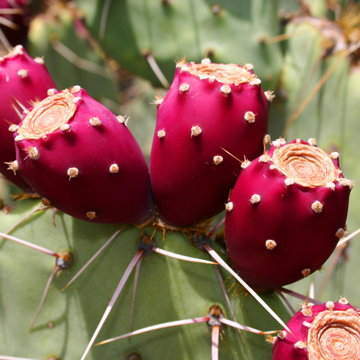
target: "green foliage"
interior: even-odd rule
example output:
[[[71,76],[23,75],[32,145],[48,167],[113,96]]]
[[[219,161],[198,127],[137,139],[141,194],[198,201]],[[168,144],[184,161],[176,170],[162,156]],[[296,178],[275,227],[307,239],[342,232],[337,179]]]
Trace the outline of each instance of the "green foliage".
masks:
[[[90,41],[87,31],[76,17],[73,12],[64,5],[55,3],[47,12],[39,15],[32,21],[29,36],[29,54],[34,57],[40,54],[44,57],[47,68],[59,90],[71,87],[80,83],[82,87],[86,89],[90,96],[103,103],[109,105],[109,102],[118,102],[118,92],[120,88],[116,73],[111,70],[105,60],[100,48]]]
[[[357,179],[359,175],[358,171],[357,162],[359,152],[358,147],[357,134],[359,113],[356,104],[359,98],[359,93],[357,80],[359,76],[355,68],[350,71],[350,64],[348,59],[342,51],[329,56],[324,57],[324,50],[322,46],[323,37],[320,31],[306,20],[298,24],[291,24],[287,30],[295,36],[289,40],[283,72],[282,83],[287,99],[285,106],[285,117],[288,121],[284,131],[288,139],[301,138],[306,140],[311,137],[316,138],[318,146],[330,152],[337,151],[341,154],[340,161],[344,176],[350,179]],[[357,199],[359,191],[355,186],[351,193],[352,203],[349,222],[351,226],[357,226],[358,203]],[[319,86],[322,78],[330,74],[323,86]],[[302,108],[303,102],[308,102],[307,106],[296,116],[298,110]],[[318,87],[318,92],[313,91]]]
[[[44,359],[52,354],[63,360],[70,360],[80,358],[106,307],[125,269],[136,252],[140,230],[130,225],[124,229],[86,272],[63,292],[61,290],[85,263],[120,226],[93,224],[79,221],[61,213],[56,214],[56,229],[52,223],[52,212],[48,210],[44,213],[38,213],[17,229],[13,235],[57,252],[69,249],[74,252],[75,260],[73,266],[54,279],[34,330],[30,334],[29,329],[49,276],[54,267],[54,258],[7,240],[2,240],[0,254],[1,272],[0,287],[1,297],[0,320],[2,331],[0,337],[0,354],[38,359]],[[206,316],[211,305],[219,305],[230,320],[231,316],[214,266],[187,262],[153,254],[142,259],[137,289],[132,326],[133,330],[165,322]],[[161,330],[93,348],[88,359],[125,359],[131,352],[137,352],[145,359],[204,360],[209,359],[211,348],[211,332],[206,323]],[[266,344],[263,336],[243,333],[245,345],[241,340],[236,329],[225,327],[220,346],[220,359],[233,359],[240,355],[242,359],[270,359],[271,346]],[[98,338],[99,341],[129,332],[132,297],[134,285],[134,274],[132,274]],[[245,298],[240,295],[231,300],[238,322],[263,330],[275,330],[279,327],[251,296]],[[180,233],[168,232],[163,240],[161,231],[156,234],[157,245],[163,249],[185,255],[211,260],[209,256],[192,245],[187,237]],[[4,231],[19,220],[37,205],[37,201],[27,200],[16,203],[16,210],[10,214],[0,213],[0,230]],[[275,294],[264,294],[263,297],[286,322],[288,315],[281,302]],[[224,250],[214,244],[218,251]],[[54,328],[48,328],[51,321]],[[223,272],[224,279],[229,276]],[[148,229],[149,235],[154,230]]]
[[[324,57],[323,34],[314,26],[299,20],[298,1],[279,1],[296,20],[285,28],[292,36],[281,49],[279,43],[270,43],[266,40],[278,34],[278,2],[274,0],[173,1],[113,0],[76,0],[92,35],[100,43],[101,49],[74,26],[74,13],[62,5],[51,16],[42,14],[32,24],[30,35],[31,55],[37,56],[45,55],[45,62],[60,89],[78,84],[114,112],[132,117],[129,126],[147,155],[150,151],[157,106],[149,104],[156,92],[144,79],[157,86],[161,85],[144,55],[151,53],[170,83],[173,76],[176,60],[186,55],[188,60],[198,62],[207,55],[215,62],[253,63],[265,90],[278,88],[277,97],[271,106],[270,133],[274,139],[282,134],[288,121],[308,98],[309,103],[286,131],[286,140],[316,138],[319,146],[328,151],[339,151],[341,167],[346,177],[355,180],[360,179],[358,135],[360,131],[359,119],[360,73],[342,54],[330,52]],[[48,278],[54,267],[53,258],[7,240],[0,240],[0,325],[0,354],[41,359],[54,355],[63,360],[77,359],[81,357],[123,273],[136,251],[140,230],[129,224],[96,261],[78,280],[62,293],[61,289],[114,232],[120,226],[92,224],[73,219],[61,213],[56,214],[56,228],[52,225],[51,210],[33,216],[17,229],[12,235],[56,251],[70,249],[76,257],[73,266],[55,278],[33,332],[29,330]],[[142,260],[134,308],[133,329],[170,321],[205,316],[210,306],[216,304],[223,308],[227,319],[231,316],[214,267],[210,265],[187,263],[153,254]],[[211,333],[206,324],[194,324],[154,332],[93,348],[88,359],[124,359],[132,352],[139,352],[143,360],[160,359],[210,359]],[[360,251],[360,244],[356,241],[335,266],[335,272],[320,300],[338,300],[340,295],[346,296],[353,306],[360,307],[360,293],[355,285],[360,279],[356,259]],[[266,345],[263,336],[243,333],[245,345],[236,330],[226,327],[220,345],[220,360],[240,358],[250,360],[271,358],[271,345]],[[251,296],[241,293],[230,300],[239,323],[263,330],[274,330],[280,328]],[[129,332],[134,277],[133,273],[99,336],[98,341]],[[182,233],[167,232],[164,242],[160,231],[155,236],[159,247],[178,253],[210,260],[209,256],[194,247]],[[6,231],[39,203],[33,200],[15,203],[16,210],[8,214],[0,211],[0,231]],[[311,281],[319,291],[331,265],[331,258],[324,270],[289,287],[307,295]],[[360,206],[358,184],[352,191],[349,218],[349,232],[357,229]],[[265,292],[263,297],[285,322],[290,316],[276,295]],[[122,67],[143,78],[131,78],[127,75],[119,81],[117,65],[110,70],[105,55],[111,57]],[[318,16],[329,15],[324,0],[306,2]],[[76,55],[77,62],[71,61],[55,50],[59,42]],[[322,77],[330,68],[334,70],[319,91],[312,93]],[[222,271],[228,290],[234,280]],[[301,301],[296,299],[293,303],[297,310]],[[213,244],[220,252],[227,253],[219,245]],[[6,197],[5,204],[13,206]],[[9,192],[6,186],[2,194]]]
[[[168,81],[172,81],[175,60],[185,56],[190,61],[200,62],[207,54],[213,62],[226,63],[253,63],[255,67],[255,72],[262,80],[265,89],[273,88],[278,79],[282,61],[279,44],[267,44],[265,40],[278,34],[277,10],[277,0],[215,1],[211,0],[191,1],[174,0],[170,1],[145,1],[141,0],[123,1],[111,1],[99,0],[90,2],[86,0],[77,0],[77,4],[85,13],[86,22],[93,36],[99,41],[105,52],[116,60],[121,66],[159,86],[160,84],[146,60],[146,54],[151,53]]]
[[[301,138],[305,140],[311,137],[316,138],[318,146],[329,152],[336,151],[340,153],[340,166],[346,178],[357,181],[360,175],[358,163],[359,155],[358,136],[360,130],[359,119],[360,114],[358,105],[360,96],[358,67],[350,63],[350,58],[343,52],[329,51],[325,57],[324,45],[326,41],[325,35],[317,25],[321,22],[310,18],[297,19],[286,28],[287,33],[293,35],[288,41],[282,76],[281,89],[285,96],[285,100],[282,104],[282,125],[290,121],[291,125],[285,131],[287,139]],[[360,294],[358,288],[352,285],[358,280],[357,264],[356,259],[360,250],[360,246],[355,238],[355,243],[351,245],[340,258],[321,300],[325,301],[331,299],[336,301],[340,294],[347,297],[354,306],[360,306]],[[360,190],[356,184],[350,195],[350,206],[347,224],[349,233],[359,228],[358,216],[360,209]],[[308,291],[311,282],[315,282],[315,289],[319,290],[326,278],[332,257],[325,266],[325,270],[317,273],[305,280],[290,287],[304,294]],[[343,40],[337,32],[335,41]],[[326,75],[326,81],[319,85]],[[307,107],[302,106],[306,101]],[[330,25],[335,27],[334,22]]]

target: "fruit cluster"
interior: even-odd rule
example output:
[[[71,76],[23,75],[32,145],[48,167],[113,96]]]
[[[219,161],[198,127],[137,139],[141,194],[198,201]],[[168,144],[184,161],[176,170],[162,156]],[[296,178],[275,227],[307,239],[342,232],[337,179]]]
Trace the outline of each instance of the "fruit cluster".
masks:
[[[260,79],[254,74],[252,65],[215,64],[204,58],[201,64],[177,62],[174,80],[165,98],[157,98],[158,115],[151,154],[149,170],[139,146],[129,131],[124,116],[116,116],[92,98],[79,85],[62,91],[57,91],[40,58],[32,61],[21,47],[16,47],[13,52],[1,60],[0,65],[8,86],[2,99],[6,122],[1,122],[1,173],[25,191],[31,189],[50,202],[55,208],[81,220],[103,223],[132,223],[144,226],[152,221],[174,227],[190,227],[214,216],[226,208],[225,229],[225,241],[232,265],[241,278],[254,289],[276,289],[305,277],[320,269],[344,234],[350,191],[354,183],[344,177],[339,167],[339,154],[334,152],[329,154],[317,147],[314,138],[307,141],[297,139],[288,143],[282,138],[270,143],[268,132],[269,105],[275,95],[270,91],[263,91]],[[20,107],[23,113],[21,121],[15,116],[10,104]],[[274,355],[280,352],[280,340],[275,340]],[[288,359],[297,358],[289,354]]]

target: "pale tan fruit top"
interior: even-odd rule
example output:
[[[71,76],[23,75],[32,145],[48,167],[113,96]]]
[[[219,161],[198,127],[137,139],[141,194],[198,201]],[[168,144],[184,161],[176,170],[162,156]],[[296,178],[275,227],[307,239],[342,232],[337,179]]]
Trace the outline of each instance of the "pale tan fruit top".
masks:
[[[246,83],[258,78],[253,74],[246,70],[246,69],[235,64],[214,64],[216,63],[205,64],[201,63],[201,64],[190,63],[186,66],[189,68],[191,74],[196,76],[202,79],[211,79],[216,80],[224,84],[233,84],[238,85],[241,83]]]
[[[352,309],[349,309],[345,311],[323,311],[316,316],[311,324],[308,334],[308,343],[307,348],[309,355],[309,360],[360,360],[360,317],[358,313]]]
[[[34,140],[38,139],[58,129],[69,121],[75,113],[76,107],[74,95],[68,90],[66,90],[51,96],[49,96],[39,103],[34,106],[34,107],[24,119],[21,126],[18,130],[18,134],[23,136],[25,139]]]
[[[336,168],[330,156],[321,149],[317,147],[299,143],[291,143],[275,149],[272,157],[272,161],[276,168],[288,178],[292,179],[296,183],[306,187],[312,187],[325,186],[329,183],[334,182],[342,171]]]

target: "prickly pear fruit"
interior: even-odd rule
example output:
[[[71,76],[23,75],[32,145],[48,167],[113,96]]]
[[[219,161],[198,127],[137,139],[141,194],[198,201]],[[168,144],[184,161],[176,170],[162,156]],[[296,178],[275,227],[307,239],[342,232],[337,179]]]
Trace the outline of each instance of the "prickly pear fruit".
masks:
[[[159,215],[165,222],[180,226],[190,225],[215,215],[223,209],[230,189],[235,183],[240,170],[239,162],[228,153],[239,159],[248,158],[253,159],[263,152],[263,139],[268,129],[268,109],[272,96],[271,92],[264,93],[260,85],[261,81],[254,74],[250,63],[243,67],[233,64],[211,64],[209,59],[204,59],[201,64],[178,62],[174,79],[169,91],[163,100],[157,99],[158,114],[150,161],[150,173],[155,202]]]
[[[250,286],[259,289],[274,289],[301,279],[319,269],[331,254],[344,233],[350,190],[353,185],[350,180],[343,178],[338,162],[339,153],[327,154],[315,145],[314,138],[306,142],[299,139],[287,144],[282,138],[273,142],[269,152],[246,164],[247,166],[240,174],[226,207],[225,234],[226,244],[233,267]]]
[[[341,298],[338,302],[334,303],[329,301],[321,305],[304,304],[301,310],[295,314],[287,324],[293,335],[284,330],[279,333],[273,344],[273,355],[272,360],[311,360],[360,359],[360,313],[353,307],[348,302],[345,298]]]
[[[20,122],[20,118],[12,106],[18,107],[16,100],[27,108],[30,107],[30,102],[37,100],[41,100],[47,96],[48,89],[56,87],[41,58],[32,59],[26,52],[21,45],[14,47],[12,52],[0,59],[0,81],[2,81],[0,100],[1,107],[0,124],[0,173],[4,175],[7,179],[27,192],[31,187],[19,176],[15,176],[15,174],[7,170],[8,167],[6,162],[11,162],[15,157],[15,149],[12,135],[8,130],[16,130],[16,125]]]
[[[70,90],[55,92],[33,107],[23,119],[18,130],[14,133],[16,146],[16,161],[13,165],[37,193],[49,200],[54,207],[79,219],[103,223],[140,223],[150,219],[152,212],[152,201],[148,168],[144,157],[136,141],[127,128],[123,117],[117,117],[102,105],[93,99],[80,86],[75,86]]]

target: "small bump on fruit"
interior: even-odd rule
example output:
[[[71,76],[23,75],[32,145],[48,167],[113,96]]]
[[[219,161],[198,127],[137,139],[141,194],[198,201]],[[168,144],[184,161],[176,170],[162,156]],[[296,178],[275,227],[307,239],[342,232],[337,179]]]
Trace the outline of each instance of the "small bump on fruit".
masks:
[[[273,240],[272,240],[268,239],[270,240],[266,240],[265,245],[266,249],[269,250],[273,250],[277,245],[277,243]]]
[[[225,84],[226,85],[221,86],[220,91],[225,95],[227,95],[231,93],[231,87],[229,85]]]
[[[193,126],[191,129],[191,137],[195,136],[199,136],[202,132],[202,129],[198,126]]]
[[[211,64],[211,60],[209,58],[205,58],[201,60],[201,64],[206,64],[207,65]]]
[[[323,209],[323,204],[319,201],[315,201],[311,206],[312,210],[316,213],[321,213]]]
[[[294,183],[295,183],[293,179],[289,178],[286,178],[284,181],[285,185],[288,186],[294,185]]]
[[[261,199],[260,195],[256,194],[253,194],[250,200],[251,203],[254,204],[255,204],[259,203]]]
[[[246,160],[241,163],[241,167],[242,169],[246,169],[251,163],[251,161],[250,161],[246,159]]]
[[[223,157],[221,156],[214,156],[213,161],[214,164],[217,165],[221,164],[223,161]]]
[[[276,97],[273,91],[265,91],[265,95],[268,101],[271,102],[272,102],[275,97]]]
[[[255,121],[255,114],[253,112],[249,111],[245,113],[244,118],[248,123],[254,123]]]
[[[333,153],[329,153],[331,154],[329,155],[331,159],[338,159],[340,155],[338,152],[331,152]]]
[[[8,165],[7,171],[8,170],[12,170],[16,176],[16,172],[18,169],[18,163],[15,159],[15,161],[10,162],[6,162],[4,163]]]
[[[294,346],[295,348],[300,349],[306,349],[307,345],[307,344],[302,341],[299,341],[295,343]]]
[[[341,297],[339,301],[340,304],[345,305],[349,304],[348,300],[346,298],[342,297]]]
[[[18,71],[18,75],[22,78],[24,78],[28,77],[28,71],[25,69],[21,69]]]
[[[119,172],[119,166],[116,164],[112,164],[109,169],[110,173],[115,174]]]
[[[35,56],[34,61],[39,64],[44,65],[44,59],[40,57],[36,57]]]
[[[179,91],[183,93],[189,90],[190,86],[188,83],[182,83],[179,88]]]
[[[249,71],[254,69],[254,65],[250,63],[246,63],[244,66],[244,70],[245,69]]]
[[[98,126],[102,125],[102,124],[101,120],[97,117],[91,117],[89,121],[90,124],[95,127]]]
[[[226,211],[231,212],[233,210],[233,206],[234,207],[232,202],[230,202],[226,204],[225,207]]]
[[[28,152],[30,159],[35,160],[37,160],[39,158],[40,154],[37,148],[35,147],[30,147],[28,150]]]
[[[261,84],[261,80],[258,78],[252,78],[249,82],[250,85],[255,86],[259,85]]]
[[[306,317],[311,317],[312,315],[312,310],[311,306],[306,306],[301,309],[301,313]]]
[[[335,306],[333,302],[331,301],[327,301],[325,304],[326,308],[331,311],[335,310],[334,309],[334,305]]]
[[[311,272],[311,269],[307,268],[301,271],[301,272],[304,278],[309,276]]]
[[[269,156],[266,154],[260,156],[258,161],[261,162],[265,163],[271,160],[270,156]]]
[[[311,146],[315,146],[316,144],[316,139],[312,138],[310,138],[309,137],[308,142]]]
[[[77,168],[73,167],[72,167],[67,170],[67,174],[69,177],[70,178],[76,178],[79,174],[79,170]]]
[[[342,228],[340,228],[336,231],[335,236],[338,237],[340,239],[344,236],[345,232],[346,231]]]
[[[11,125],[10,125],[8,129],[10,132],[14,132],[18,130],[19,128],[19,126],[14,124],[13,124]]]
[[[64,132],[67,132],[71,130],[70,125],[68,124],[64,124],[60,126],[60,130]]]
[[[74,93],[78,93],[81,89],[82,88],[78,85],[73,86],[71,89],[71,91],[74,95]]]
[[[88,212],[86,213],[86,217],[90,220],[92,220],[96,218],[96,213],[93,211]]]

